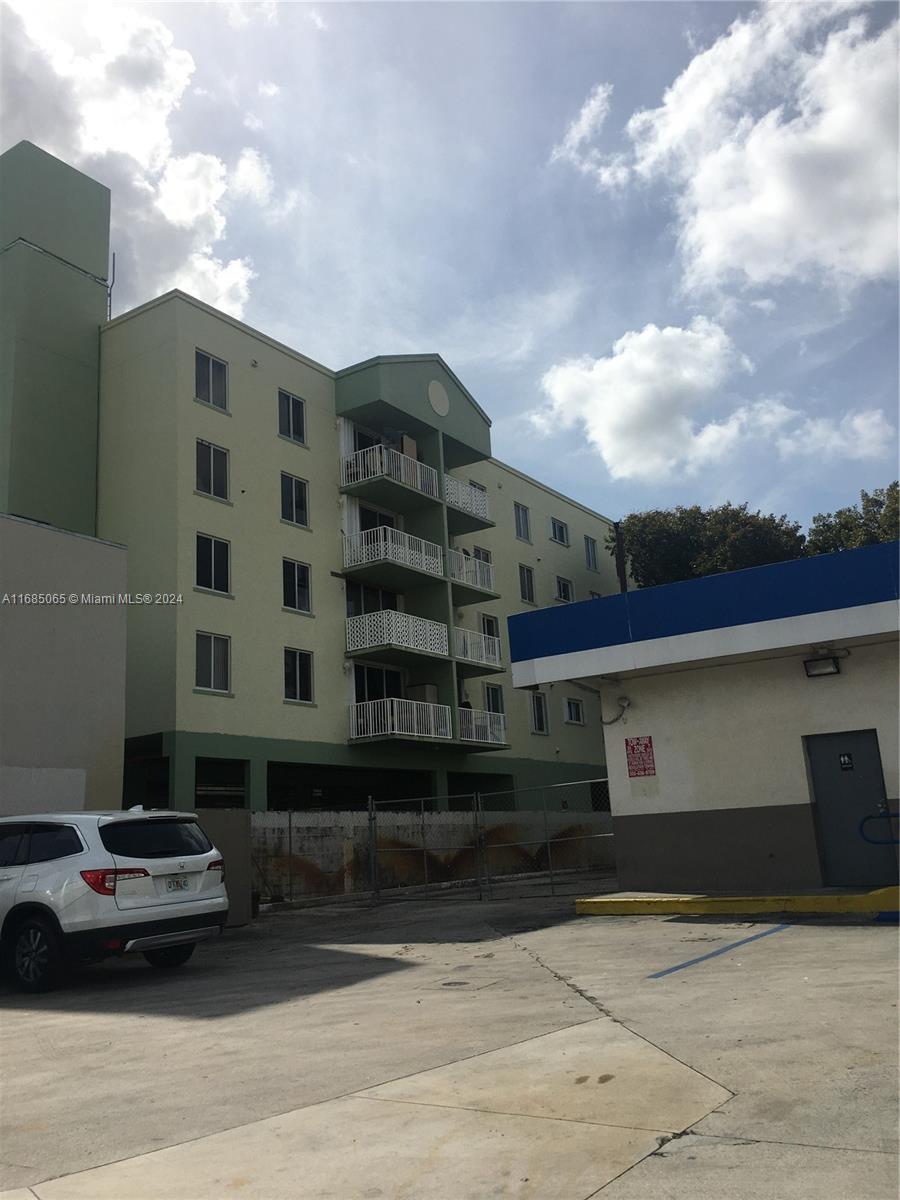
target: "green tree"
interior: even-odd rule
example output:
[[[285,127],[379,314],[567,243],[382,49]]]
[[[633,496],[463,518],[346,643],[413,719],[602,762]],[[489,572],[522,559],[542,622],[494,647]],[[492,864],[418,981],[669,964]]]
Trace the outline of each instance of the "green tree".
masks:
[[[694,506],[629,514],[619,525],[631,577],[639,587],[653,586],[802,557],[804,550],[804,538],[798,524],[787,517],[748,511],[748,504],[734,505],[728,503],[707,510]],[[606,547],[614,553],[615,539],[611,533]]]
[[[813,517],[807,540],[807,554],[814,555],[855,548],[898,539],[900,535],[900,517],[898,513],[898,481],[894,481],[885,488],[874,489],[871,493],[861,490],[859,504],[839,509],[832,513],[818,514]]]

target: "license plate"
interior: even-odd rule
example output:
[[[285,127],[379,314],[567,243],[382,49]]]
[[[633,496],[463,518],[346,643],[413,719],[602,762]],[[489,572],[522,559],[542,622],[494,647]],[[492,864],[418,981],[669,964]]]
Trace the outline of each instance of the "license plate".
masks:
[[[166,890],[169,892],[174,892],[187,891],[189,888],[189,879],[185,876],[178,876],[174,877],[170,877],[166,879]]]

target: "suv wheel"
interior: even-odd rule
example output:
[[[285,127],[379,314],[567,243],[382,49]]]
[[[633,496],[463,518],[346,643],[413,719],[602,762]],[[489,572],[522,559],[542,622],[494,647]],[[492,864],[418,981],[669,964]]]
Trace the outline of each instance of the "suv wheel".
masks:
[[[170,946],[144,952],[144,957],[150,965],[159,968],[172,968],[181,966],[189,960],[195,948],[195,943],[189,943]]]
[[[63,956],[58,936],[49,922],[39,917],[30,917],[22,921],[16,928],[11,939],[9,958],[13,983],[21,990],[34,993],[48,991],[58,984],[63,970]]]

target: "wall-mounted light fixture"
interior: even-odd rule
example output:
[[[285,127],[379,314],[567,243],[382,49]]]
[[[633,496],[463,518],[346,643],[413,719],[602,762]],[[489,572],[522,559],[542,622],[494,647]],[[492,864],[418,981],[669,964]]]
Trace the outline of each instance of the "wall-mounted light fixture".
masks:
[[[813,678],[822,676],[835,675],[840,673],[839,658],[832,656],[804,660],[804,666],[807,677]]]

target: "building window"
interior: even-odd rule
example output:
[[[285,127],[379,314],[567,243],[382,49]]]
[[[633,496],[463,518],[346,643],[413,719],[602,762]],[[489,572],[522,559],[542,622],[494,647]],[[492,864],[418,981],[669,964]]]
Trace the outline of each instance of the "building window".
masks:
[[[399,670],[381,667],[356,664],[354,671],[355,697],[357,703],[361,703],[388,698],[403,698],[403,677]]]
[[[311,609],[310,578],[310,568],[307,564],[288,559],[283,559],[283,606],[292,610],[309,613]]]
[[[585,725],[584,712],[584,705],[582,700],[578,699],[567,698],[565,701],[565,721],[570,724]]]
[[[574,589],[571,581],[562,577],[556,576],[556,597],[557,601],[570,602],[574,601]]]
[[[585,549],[585,557],[587,569],[595,571],[598,570],[597,543],[595,539],[589,536],[585,535],[584,539]]]
[[[348,580],[346,587],[346,616],[351,617],[386,610],[399,610],[398,593],[352,580]]]
[[[484,683],[484,699],[486,711],[496,714],[501,714],[505,713],[503,691],[502,686],[495,684]]]
[[[284,699],[293,701],[311,703],[313,699],[313,657],[311,653],[302,650],[285,647],[284,652]]]
[[[569,543],[569,538],[568,525],[564,522],[555,518],[551,518],[551,540],[568,547]]]
[[[544,735],[549,734],[549,727],[546,698],[543,693],[537,692],[531,694],[531,732]]]
[[[278,395],[278,409],[279,431],[280,435],[301,444],[306,444],[305,421],[305,402],[300,398],[279,388]]]
[[[484,636],[500,639],[500,626],[498,618],[492,615],[485,614],[481,614],[481,631]]]
[[[530,519],[529,508],[514,501],[515,532],[518,539],[526,541],[530,541]]]
[[[222,448],[198,439],[196,443],[196,491],[224,500],[228,500],[228,451]]]
[[[227,412],[227,364],[200,350],[195,350],[195,399]]]
[[[198,632],[196,636],[196,659],[195,686],[199,689],[228,693],[230,685],[230,638],[213,634]]]
[[[477,560],[488,564],[492,564],[492,555],[490,551],[482,547],[477,546],[473,546],[473,557]]]
[[[196,537],[196,587],[223,593],[229,593],[230,557],[230,544],[226,541],[198,533]]]
[[[535,600],[534,573],[532,568],[523,564],[519,564],[519,568],[520,598],[525,602],[533,604]]]
[[[281,511],[282,519],[304,527],[308,526],[308,486],[306,481],[281,472]]]
[[[602,598],[602,593],[595,591],[589,591],[589,599],[598,599]]]

